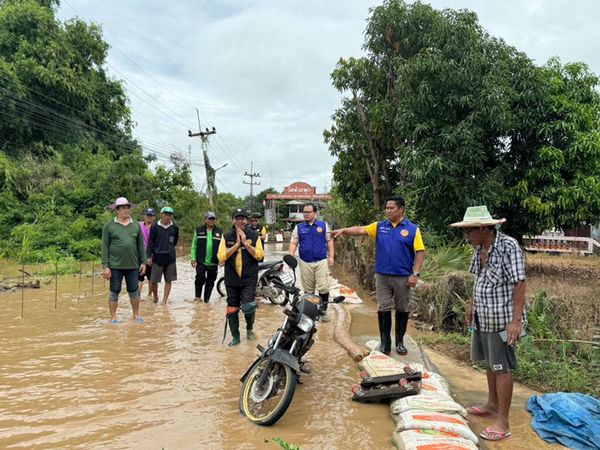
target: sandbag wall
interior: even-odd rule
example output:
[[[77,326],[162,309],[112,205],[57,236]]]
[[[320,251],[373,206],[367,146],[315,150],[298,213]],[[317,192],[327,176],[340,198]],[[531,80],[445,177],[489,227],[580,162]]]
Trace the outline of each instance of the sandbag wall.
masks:
[[[424,448],[449,448],[461,450],[477,450],[478,438],[471,430],[466,419],[467,411],[450,396],[448,382],[439,374],[426,370],[422,364],[414,363],[408,365],[412,370],[422,373],[421,389],[419,394],[398,399],[390,402],[390,412],[395,425],[392,441],[395,447],[401,450],[416,450]],[[405,366],[394,359],[374,350],[359,363],[360,368],[373,377],[390,375],[403,372]]]

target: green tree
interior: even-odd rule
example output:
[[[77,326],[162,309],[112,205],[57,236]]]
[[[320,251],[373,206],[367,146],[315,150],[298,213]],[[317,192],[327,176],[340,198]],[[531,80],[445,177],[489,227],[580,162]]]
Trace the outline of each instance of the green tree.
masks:
[[[103,39],[100,26],[75,19],[62,23],[56,19],[55,12],[58,2],[51,0],[0,0],[0,204],[3,208],[3,225],[0,229],[0,254],[19,257],[23,242],[27,242],[27,259],[41,261],[54,258],[58,255],[73,255],[79,258],[94,258],[99,252],[99,239],[103,225],[112,216],[107,207],[117,196],[125,196],[139,207],[134,212],[140,217],[142,205],[160,207],[168,203],[175,208],[183,232],[190,232],[205,210],[205,197],[194,191],[189,167],[175,154],[169,164],[158,166],[154,174],[148,167],[151,157],[144,158],[140,147],[131,135],[132,127],[128,100],[121,82],[110,78],[104,69],[109,46]]]
[[[583,220],[599,220],[598,197],[599,174],[597,78],[583,65],[561,66],[557,60],[540,69],[523,53],[485,32],[472,11],[447,9],[440,11],[419,2],[408,5],[401,0],[389,0],[371,10],[365,34],[365,58],[340,60],[332,75],[334,86],[344,94],[341,107],[333,114],[333,126],[324,133],[331,152],[339,157],[334,168],[335,190],[361,222],[374,217],[386,196],[392,193],[404,196],[420,224],[441,235],[451,234],[448,224],[459,219],[466,206],[486,203],[495,213],[508,217],[508,229],[515,236],[549,227],[578,224]]]

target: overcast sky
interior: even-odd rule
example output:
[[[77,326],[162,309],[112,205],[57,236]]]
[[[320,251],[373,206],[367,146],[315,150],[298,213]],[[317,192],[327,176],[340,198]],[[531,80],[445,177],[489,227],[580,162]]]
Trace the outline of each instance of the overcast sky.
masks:
[[[382,2],[358,0],[221,0],[147,0],[143,1],[103,0],[62,0],[59,15],[62,20],[76,16],[102,26],[105,39],[111,46],[107,68],[114,77],[123,80],[129,96],[136,126],[134,134],[142,143],[146,152],[155,152],[164,161],[173,150],[187,155],[191,144],[194,180],[198,189],[206,189],[200,141],[188,138],[187,130],[198,131],[196,111],[198,107],[202,128],[215,126],[217,134],[210,137],[209,154],[213,168],[229,164],[217,172],[217,189],[243,196],[248,194],[249,185],[242,184],[253,160],[253,171],[261,174],[255,192],[271,187],[281,190],[291,182],[302,180],[315,185],[319,194],[331,186],[331,171],[334,160],[323,141],[322,132],[331,125],[331,115],[340,103],[340,94],[331,86],[330,75],[340,57],[360,56],[368,10]],[[429,2],[436,8],[466,8],[475,11],[485,29],[526,53],[540,65],[553,56],[559,56],[563,62],[584,61],[596,73],[600,73],[600,53],[597,49],[600,31],[596,23],[600,12],[598,0],[506,0],[502,2],[482,0],[436,0]]]

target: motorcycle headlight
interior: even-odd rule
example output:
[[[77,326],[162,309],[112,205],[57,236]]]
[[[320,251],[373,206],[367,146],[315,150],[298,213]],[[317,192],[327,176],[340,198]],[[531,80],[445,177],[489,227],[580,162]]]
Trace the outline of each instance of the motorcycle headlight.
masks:
[[[301,314],[300,318],[297,324],[298,328],[299,328],[305,332],[309,332],[312,328],[314,325],[314,320],[313,320],[305,314]]]

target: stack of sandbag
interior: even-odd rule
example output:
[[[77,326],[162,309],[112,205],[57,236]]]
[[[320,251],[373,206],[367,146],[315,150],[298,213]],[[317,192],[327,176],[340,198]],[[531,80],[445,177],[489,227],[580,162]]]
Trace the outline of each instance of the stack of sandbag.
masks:
[[[477,449],[478,437],[471,431],[466,418],[467,411],[459,404],[454,401],[450,395],[447,382],[438,374],[425,370],[421,364],[410,364],[411,369],[422,373],[421,393],[415,396],[402,398],[391,402],[390,409],[396,430],[391,440],[397,448],[403,450],[415,450],[428,448],[443,449]]]
[[[332,277],[330,288],[330,299],[332,299],[339,295],[346,297],[344,303],[349,304],[359,304],[364,303],[356,291],[341,283],[336,279]]]

